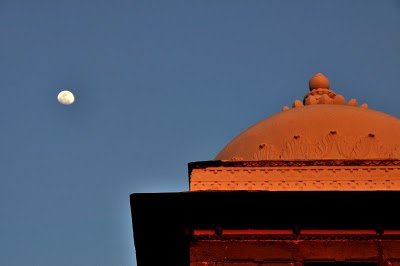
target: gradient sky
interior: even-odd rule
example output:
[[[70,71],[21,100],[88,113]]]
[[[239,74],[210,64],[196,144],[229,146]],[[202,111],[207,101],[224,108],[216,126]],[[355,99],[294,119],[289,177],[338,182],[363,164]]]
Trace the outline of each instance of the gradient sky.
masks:
[[[306,95],[309,77],[321,71],[330,79],[332,89],[349,99],[356,98],[361,103],[366,102],[372,108],[398,116],[400,92],[400,0],[352,1],[182,0],[137,1],[129,0],[0,0],[0,211],[0,265],[68,266],[73,265],[120,266],[136,265],[128,195],[137,192],[188,191],[187,165],[189,161],[211,160],[235,136],[248,127]],[[58,104],[56,96],[63,88],[75,93],[76,101],[71,107]]]

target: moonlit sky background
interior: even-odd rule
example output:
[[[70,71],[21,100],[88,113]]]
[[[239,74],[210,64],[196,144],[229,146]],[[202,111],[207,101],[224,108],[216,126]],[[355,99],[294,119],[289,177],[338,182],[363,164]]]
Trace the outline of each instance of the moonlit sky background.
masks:
[[[308,90],[308,79],[317,72],[323,72],[330,80],[332,89],[349,99],[356,98],[360,104],[366,102],[372,108],[398,116],[400,92],[400,1],[336,1],[196,0],[192,1],[76,0],[0,0],[0,137],[0,265],[83,265],[136,265],[128,195],[138,192],[188,191],[187,162],[210,160],[234,137],[249,126],[302,98]],[[57,93],[64,89],[72,90],[77,101],[71,106],[63,106],[57,100]]]

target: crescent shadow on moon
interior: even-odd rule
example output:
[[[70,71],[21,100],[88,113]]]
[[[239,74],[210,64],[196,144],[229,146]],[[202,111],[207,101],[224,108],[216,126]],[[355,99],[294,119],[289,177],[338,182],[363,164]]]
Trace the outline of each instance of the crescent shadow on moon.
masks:
[[[63,90],[65,91],[61,91],[58,95],[57,98],[60,103],[64,105],[70,105],[75,102],[75,98],[73,94],[73,93],[67,90]]]

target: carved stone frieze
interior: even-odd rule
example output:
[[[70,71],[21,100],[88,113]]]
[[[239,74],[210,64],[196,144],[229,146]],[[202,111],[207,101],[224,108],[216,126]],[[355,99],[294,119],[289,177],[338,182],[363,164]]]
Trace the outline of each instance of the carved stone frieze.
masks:
[[[346,136],[342,136],[335,131],[332,131],[320,140],[314,141],[300,135],[296,135],[291,139],[287,141],[283,149],[278,148],[272,144],[261,144],[255,152],[252,159],[257,161],[262,160],[310,160],[330,158],[331,159],[337,158],[356,159],[373,159],[380,158],[395,159],[400,158],[400,146],[387,146],[381,143],[377,137],[371,133],[366,136],[362,136],[357,139],[350,139]]]
[[[250,190],[259,191],[263,190],[270,191],[341,191],[360,190],[364,191],[387,190],[399,190],[400,186],[400,181],[398,180],[394,181],[390,180],[378,182],[374,181],[359,182],[354,180],[338,181],[318,181],[303,181],[297,182],[293,181],[289,182],[285,181],[263,182],[247,182],[239,181],[211,182],[207,181],[203,182],[191,182],[191,191],[214,190],[245,190],[252,191]]]
[[[297,191],[302,190],[306,191],[319,190],[400,190],[400,166],[397,161],[386,161],[386,165],[380,164],[376,161],[363,161],[363,165],[348,165],[344,164],[340,165],[301,165],[299,161],[297,165],[287,166],[269,166],[265,167],[259,166],[250,167],[246,166],[220,166],[200,167],[192,169],[190,173],[190,190],[194,191],[201,190],[240,190]],[[237,164],[245,162],[234,162]]]

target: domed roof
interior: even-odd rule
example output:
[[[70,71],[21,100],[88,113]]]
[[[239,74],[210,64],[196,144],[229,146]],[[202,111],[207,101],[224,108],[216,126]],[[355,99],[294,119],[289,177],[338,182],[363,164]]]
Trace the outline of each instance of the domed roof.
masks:
[[[368,105],[364,104],[359,107],[355,99],[350,100],[346,106],[344,97],[335,93],[329,89],[329,82],[322,74],[318,73],[310,81],[310,92],[304,97],[303,102],[296,100],[293,104],[293,109],[285,106],[281,112],[271,116],[249,128],[235,138],[216,156],[215,160],[303,160],[326,159],[400,159],[400,119],[384,113],[368,109]]]

